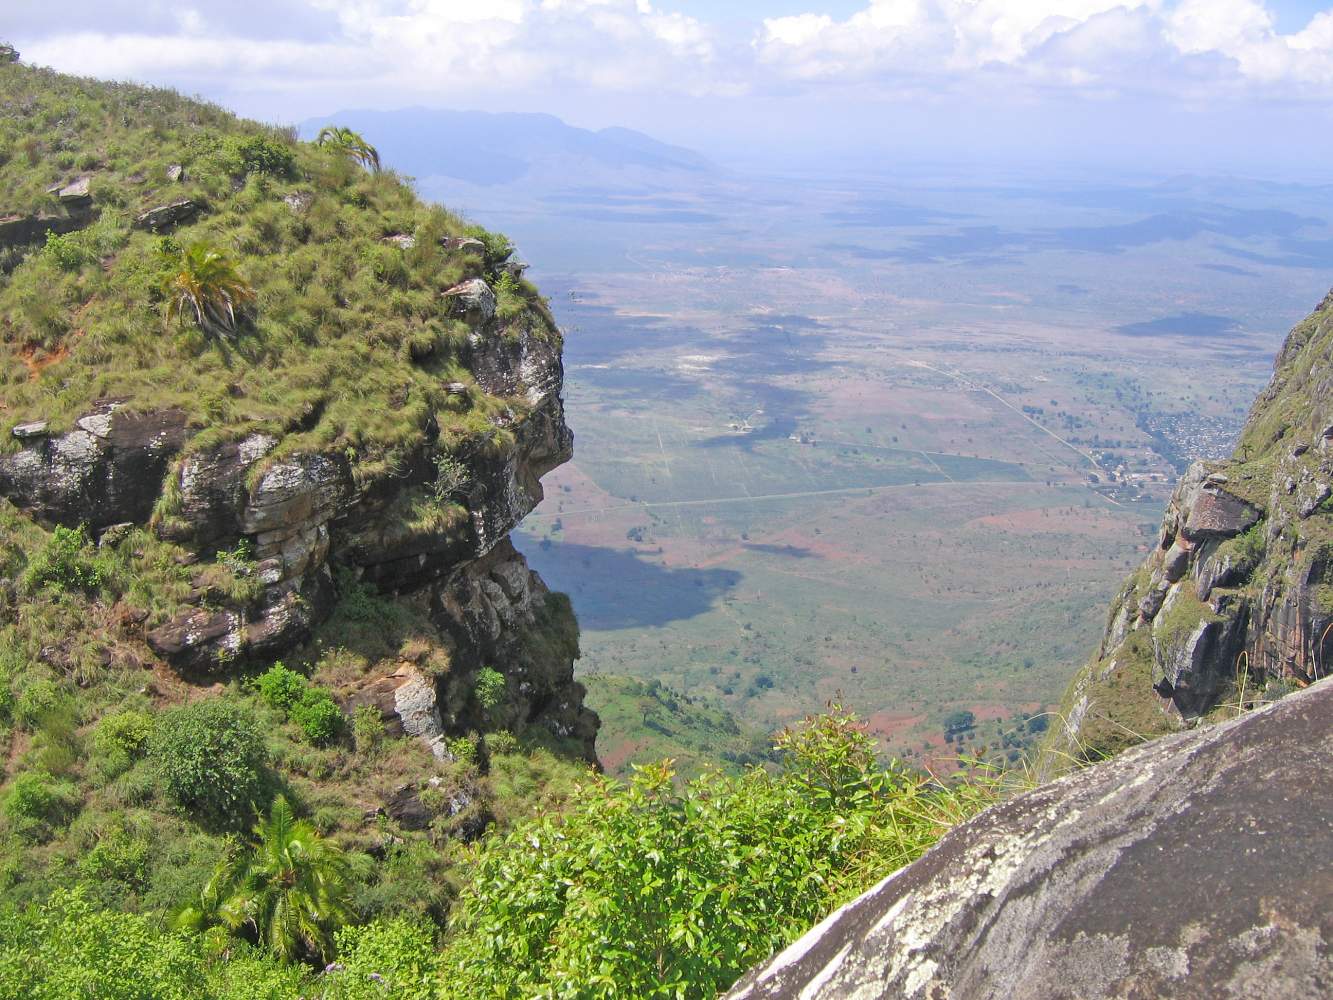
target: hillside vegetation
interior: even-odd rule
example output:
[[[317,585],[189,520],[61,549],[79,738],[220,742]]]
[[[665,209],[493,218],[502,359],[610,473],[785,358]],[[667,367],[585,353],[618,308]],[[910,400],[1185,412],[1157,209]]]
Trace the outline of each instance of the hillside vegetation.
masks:
[[[62,431],[96,399],[126,397],[140,410],[179,408],[210,434],[194,439],[193,447],[262,430],[282,436],[283,452],[330,446],[354,453],[362,479],[384,474],[442,413],[446,440],[496,432],[487,418],[498,408],[521,406],[521,400],[491,400],[473,387],[462,393],[446,393],[449,382],[472,386],[472,376],[452,351],[466,339],[468,326],[440,309],[440,293],[504,260],[509,247],[437,206],[420,203],[405,180],[390,171],[367,169],[339,145],[298,144],[288,132],[259,126],[169,91],[81,80],[14,64],[0,66],[0,213],[54,213],[59,206],[52,193],[85,179],[97,221],[82,231],[50,237],[43,251],[28,255],[0,290],[5,407],[0,417],[2,447],[14,448],[13,424],[39,419]],[[191,246],[217,248],[252,288],[255,297],[233,339],[221,345],[195,324],[166,322],[167,284]],[[559,335],[533,287],[511,278],[500,282],[500,307],[551,338]],[[136,221],[147,211],[183,202],[191,206],[185,218],[163,235]],[[471,234],[485,237],[486,255],[450,252],[441,240]],[[411,241],[384,242],[403,233]]]
[[[664,763],[617,784],[588,766],[596,724],[569,674],[579,638],[567,598],[549,593],[508,544],[507,531],[540,497],[539,475],[569,456],[560,393],[560,337],[545,303],[509,261],[509,242],[417,197],[360,136],[335,128],[314,144],[163,90],[71,78],[7,60],[0,59],[0,449],[6,499],[0,501],[0,998],[710,996],[836,903],[914,856],[991,795],[987,785],[948,787],[879,763],[855,721],[836,713],[791,732],[771,751],[713,711],[664,690],[621,691],[670,737],[654,751],[688,750],[694,772],[711,750],[729,754],[736,773],[683,781]],[[198,483],[230,460],[227,507]]]

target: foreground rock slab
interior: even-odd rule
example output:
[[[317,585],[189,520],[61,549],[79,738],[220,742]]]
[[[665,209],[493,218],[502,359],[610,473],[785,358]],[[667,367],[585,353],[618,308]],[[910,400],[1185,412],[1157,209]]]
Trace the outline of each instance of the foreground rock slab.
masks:
[[[1289,998],[1333,995],[1333,783],[1328,768],[1333,755],[1333,681],[1325,680],[1254,713],[1223,724],[1161,739],[1017,797],[957,827],[926,855],[840,910],[734,989],[728,1000],[775,998],[978,1000],[985,998]]]

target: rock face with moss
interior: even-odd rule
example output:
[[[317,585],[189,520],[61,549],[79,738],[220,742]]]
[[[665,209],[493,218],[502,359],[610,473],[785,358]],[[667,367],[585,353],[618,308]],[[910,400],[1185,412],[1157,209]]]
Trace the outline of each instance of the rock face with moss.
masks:
[[[596,723],[571,672],[578,636],[568,605],[552,597],[508,542],[509,532],[542,499],[541,477],[573,453],[562,401],[561,336],[542,297],[509,266],[509,244],[417,199],[399,178],[171,93],[69,78],[0,60],[0,128],[13,155],[0,164],[0,241],[10,277],[0,282],[0,353],[10,377],[0,401],[0,494],[42,525],[85,526],[94,538],[145,525],[202,571],[193,592],[158,601],[143,624],[149,648],[185,676],[223,675],[238,661],[270,660],[307,641],[351,585],[426,601],[440,634],[436,670],[424,672],[437,704],[423,708],[417,691],[410,726],[438,716],[441,734],[502,725],[541,725],[575,742],[591,760]],[[173,322],[173,277],[195,252],[215,254],[245,282],[247,307],[226,336],[186,310]],[[506,701],[481,711],[470,691],[483,666],[507,675]],[[215,565],[232,583],[222,588],[208,582]],[[47,126],[46,107],[62,116],[58,135]],[[368,692],[389,681],[369,678]]]
[[[1114,599],[1105,636],[1093,661],[1075,678],[1060,709],[1064,725],[1054,726],[1045,764],[1055,771],[1068,759],[1104,757],[1153,736],[1192,725],[1224,706],[1268,699],[1326,676],[1333,667],[1333,462],[1333,292],[1288,337],[1277,358],[1273,379],[1254,404],[1231,460],[1195,464],[1181,480],[1167,508],[1155,550]]]

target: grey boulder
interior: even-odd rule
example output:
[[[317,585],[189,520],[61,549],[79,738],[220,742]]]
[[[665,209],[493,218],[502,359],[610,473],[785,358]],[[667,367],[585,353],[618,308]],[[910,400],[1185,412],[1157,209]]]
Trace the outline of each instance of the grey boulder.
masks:
[[[1333,755],[1333,682],[1325,680],[1244,717],[1151,742],[996,806],[951,831],[931,851],[837,912],[735,988],[728,1000],[911,998],[917,1000],[1176,998],[1301,998],[1333,995],[1333,785],[1327,766]]]

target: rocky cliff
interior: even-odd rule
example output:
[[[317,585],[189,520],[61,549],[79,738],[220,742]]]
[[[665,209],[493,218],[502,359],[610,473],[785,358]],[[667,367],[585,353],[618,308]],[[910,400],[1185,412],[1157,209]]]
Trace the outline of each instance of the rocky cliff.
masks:
[[[1269,700],[1326,676],[1333,663],[1333,345],[1333,293],[1288,336],[1276,360],[1273,379],[1254,404],[1231,459],[1192,465],[1169,501],[1155,550],[1116,595],[1097,655],[1076,677],[1066,694],[1044,758],[1045,770],[1058,771],[1071,760],[1097,759],[1227,710]]]
[[[509,532],[542,499],[541,476],[571,456],[572,436],[564,420],[560,332],[505,241],[416,200],[405,183],[345,157],[164,92],[75,80],[11,63],[2,66],[5,120],[21,133],[26,160],[0,159],[0,200],[0,245],[11,276],[0,279],[0,334],[11,377],[0,396],[0,494],[41,525],[79,527],[108,544],[143,525],[199,571],[188,594],[155,593],[140,617],[150,650],[188,680],[224,678],[239,664],[270,661],[304,644],[347,594],[362,587],[424,603],[436,629],[430,670],[418,669],[407,654],[393,673],[363,679],[361,696],[433,743],[470,729],[539,726],[573,742],[590,761],[597,723],[571,673],[578,634],[568,604],[551,595],[508,541]],[[255,303],[230,339],[164,321],[163,283],[191,244],[215,250],[253,284]],[[504,704],[481,707],[472,689],[485,666],[506,676]],[[39,130],[44,102],[64,109],[58,134]],[[411,704],[411,719],[397,719],[397,703]]]

